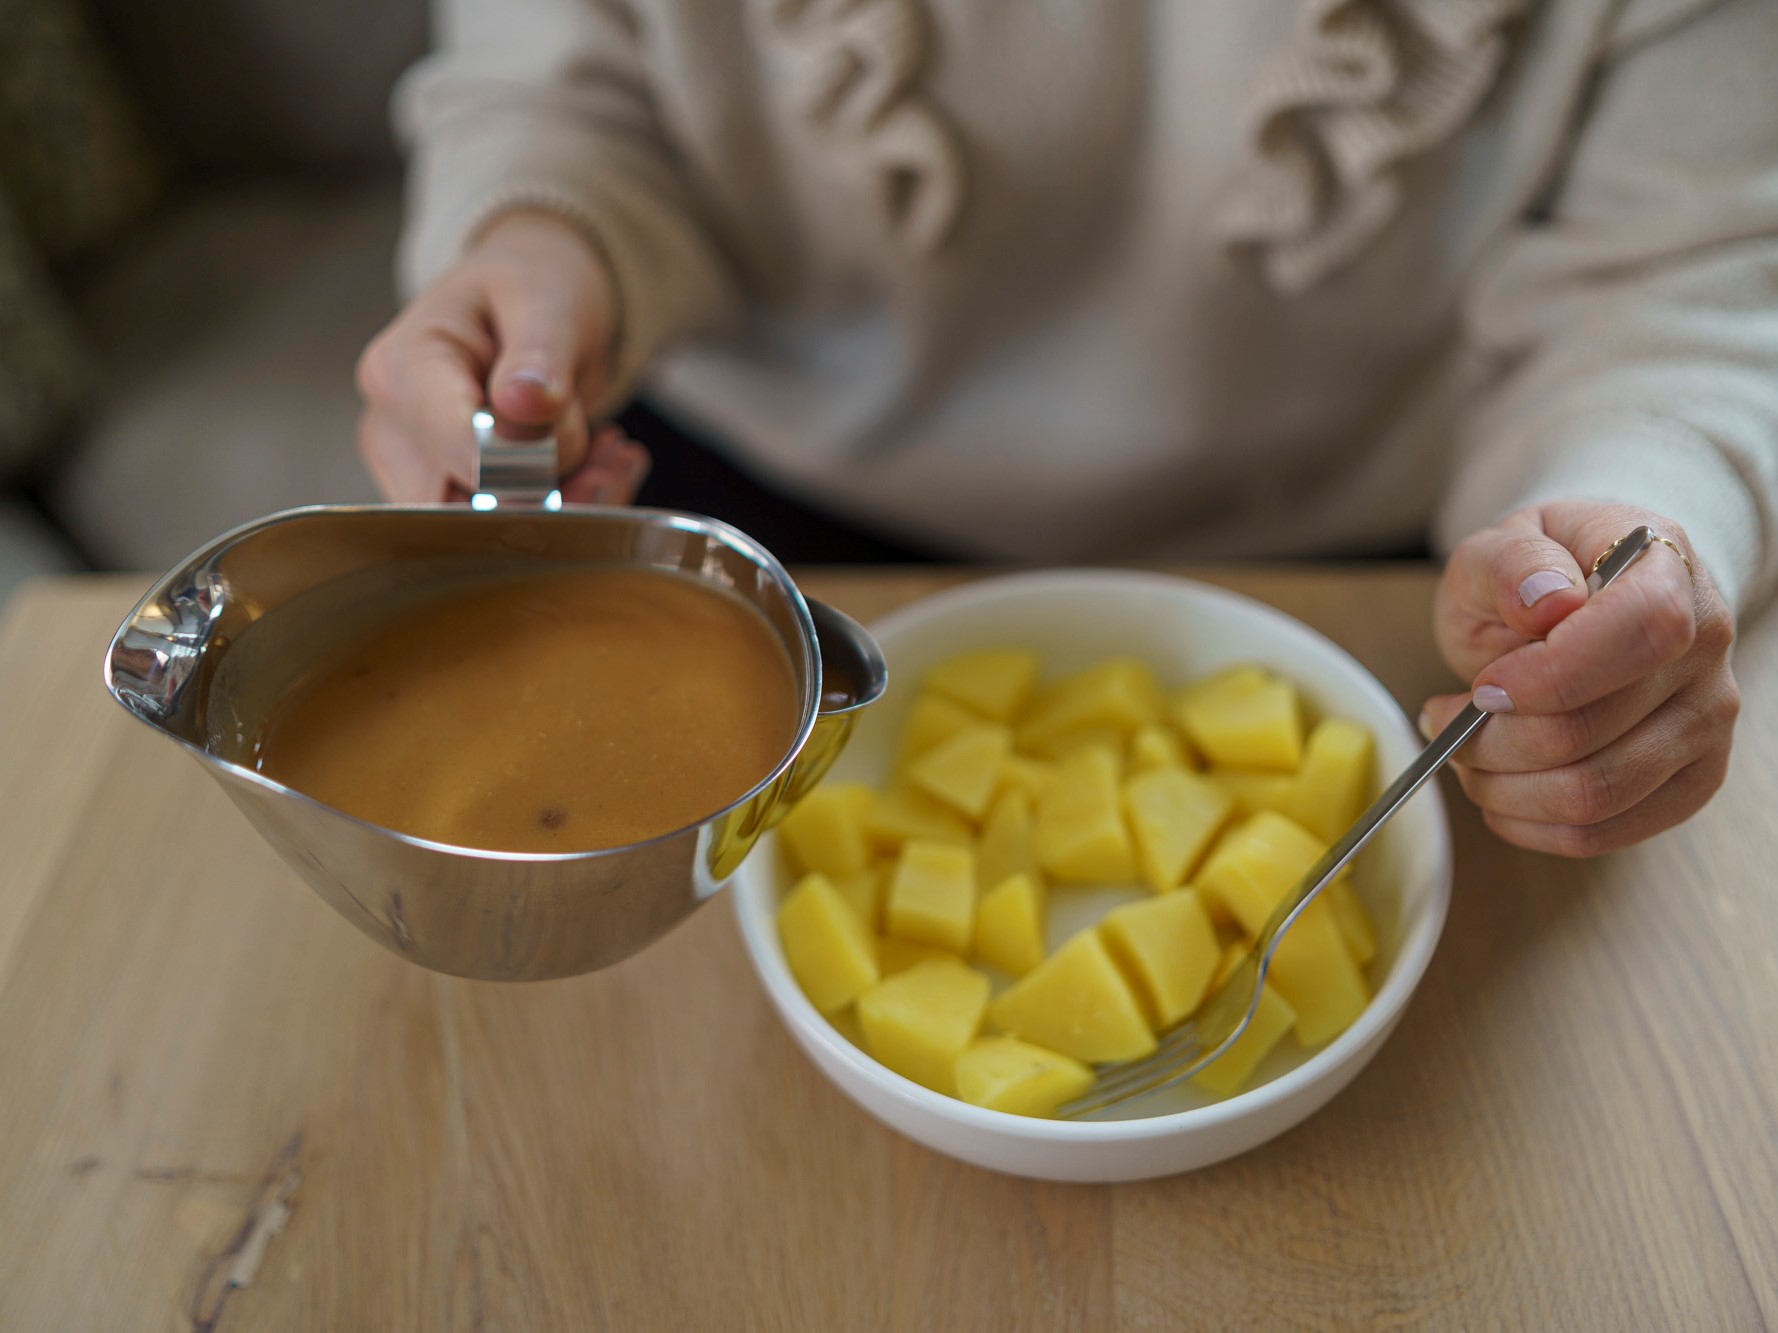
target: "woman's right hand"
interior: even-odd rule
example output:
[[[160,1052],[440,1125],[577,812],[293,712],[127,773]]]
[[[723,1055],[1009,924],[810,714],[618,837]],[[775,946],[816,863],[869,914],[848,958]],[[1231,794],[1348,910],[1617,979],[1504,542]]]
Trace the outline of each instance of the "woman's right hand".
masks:
[[[632,500],[648,470],[648,453],[610,425],[589,433],[585,404],[597,401],[605,387],[614,320],[613,282],[595,248],[568,222],[543,213],[513,212],[487,227],[461,261],[419,294],[364,350],[356,374],[365,405],[358,429],[359,450],[383,495],[398,503],[424,503],[464,497],[475,483],[476,459],[469,418],[476,409],[488,406],[509,432],[534,437],[555,429],[563,496],[569,502],[622,504]]]

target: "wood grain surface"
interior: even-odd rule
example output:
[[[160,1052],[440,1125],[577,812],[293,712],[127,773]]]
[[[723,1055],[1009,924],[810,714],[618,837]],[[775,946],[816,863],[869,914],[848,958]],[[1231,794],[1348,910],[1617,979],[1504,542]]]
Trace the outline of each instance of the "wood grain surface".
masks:
[[[1232,1163],[1161,1182],[1104,1187],[1038,1184],[992,1175],[931,1154],[881,1127],[830,1087],[796,1051],[755,985],[727,908],[708,908],[643,956],[601,975],[533,986],[475,983],[428,974],[381,951],[322,905],[269,851],[195,763],[124,716],[99,686],[99,657],[142,580],[40,582],[17,596],[0,631],[0,1330],[1106,1329],[1328,1327],[1750,1329],[1778,1322],[1778,623],[1746,629],[1737,662],[1748,701],[1729,787],[1699,819],[1639,849],[1582,865],[1519,853],[1495,841],[1456,797],[1456,902],[1432,969],[1394,1037],[1349,1090],[1296,1131]],[[1278,605],[1342,641],[1409,705],[1449,684],[1429,642],[1430,570],[1399,566],[1198,572]],[[957,574],[809,574],[809,591],[867,620]]]

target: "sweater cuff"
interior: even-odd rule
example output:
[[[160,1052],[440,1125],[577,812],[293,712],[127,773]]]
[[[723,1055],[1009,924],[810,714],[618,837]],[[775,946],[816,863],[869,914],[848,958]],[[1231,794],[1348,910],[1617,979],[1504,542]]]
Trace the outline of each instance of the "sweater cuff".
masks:
[[[1693,428],[1674,420],[1637,416],[1589,433],[1551,456],[1525,491],[1505,512],[1559,501],[1592,500],[1637,506],[1679,524],[1727,605],[1738,612],[1760,565],[1760,515],[1746,481],[1723,453]]]

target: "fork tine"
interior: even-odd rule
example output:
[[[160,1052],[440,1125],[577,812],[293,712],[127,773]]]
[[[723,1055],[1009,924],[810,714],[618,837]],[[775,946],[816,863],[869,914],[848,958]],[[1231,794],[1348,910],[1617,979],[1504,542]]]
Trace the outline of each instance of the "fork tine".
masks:
[[[1188,1078],[1202,1066],[1201,1048],[1197,1048],[1182,1061],[1160,1068],[1148,1066],[1143,1071],[1149,1075],[1148,1080],[1109,1091],[1097,1088],[1061,1111],[1070,1119],[1109,1108],[1131,1100],[1167,1090]]]
[[[1126,1085],[1140,1082],[1151,1076],[1156,1068],[1164,1064],[1170,1066],[1176,1059],[1184,1057],[1188,1049],[1198,1045],[1198,1022],[1189,1022],[1167,1033],[1151,1054],[1141,1059],[1112,1066],[1101,1073],[1095,1092],[1113,1092]]]

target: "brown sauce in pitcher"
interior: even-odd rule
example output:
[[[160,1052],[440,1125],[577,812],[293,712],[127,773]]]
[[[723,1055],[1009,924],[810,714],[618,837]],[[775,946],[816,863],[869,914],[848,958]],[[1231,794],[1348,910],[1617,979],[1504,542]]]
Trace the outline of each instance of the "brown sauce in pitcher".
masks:
[[[304,676],[270,711],[254,742],[254,764],[264,775],[359,818],[408,834],[458,846],[504,851],[565,852],[621,846],[697,823],[746,793],[783,759],[795,736],[799,712],[791,663],[765,618],[737,598],[687,577],[633,569],[583,567],[463,584],[398,610]]]

